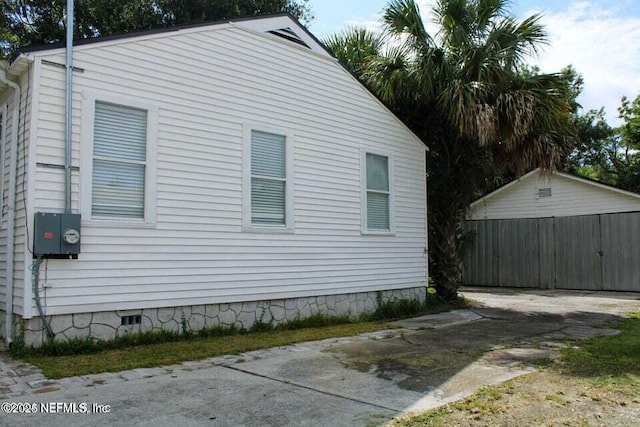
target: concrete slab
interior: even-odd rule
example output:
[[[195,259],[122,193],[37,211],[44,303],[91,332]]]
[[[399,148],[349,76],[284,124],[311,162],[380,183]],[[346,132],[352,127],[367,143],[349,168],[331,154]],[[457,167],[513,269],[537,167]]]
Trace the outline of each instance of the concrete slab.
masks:
[[[586,292],[466,289],[464,295],[476,301],[471,309],[401,321],[400,328],[347,338],[331,339],[164,367],[64,379],[51,384],[33,367],[0,356],[0,376],[12,403],[80,403],[110,405],[110,412],[105,414],[9,414],[0,417],[0,425],[27,426],[42,424],[49,426],[120,425],[187,426],[288,426],[357,426],[380,425],[399,413],[430,409],[471,394],[480,387],[497,383],[533,371],[536,360],[556,356],[568,340],[615,333],[608,326],[626,313],[640,310],[640,300],[637,295],[604,295]]]
[[[20,399],[21,402],[44,403],[55,402],[86,403],[90,409],[94,404],[109,405],[109,413],[95,414],[2,414],[0,425],[29,427],[34,425],[59,426],[116,426],[135,425],[159,427],[242,426],[363,426],[382,423],[393,415],[394,411],[256,376],[223,367],[215,367],[197,371],[180,373],[174,378],[170,376],[134,380],[124,383],[52,393]]]
[[[450,312],[421,316],[413,318],[400,320],[392,323],[397,326],[413,330],[432,328],[439,328],[459,325],[482,319],[482,316],[470,310],[454,310]]]
[[[235,370],[253,375],[263,376],[275,380],[351,400],[367,404],[371,406],[396,412],[402,411],[408,404],[422,397],[422,393],[397,387],[396,381],[390,378],[383,378],[373,371],[361,371],[345,366],[336,355],[314,350],[304,353],[293,353],[285,358],[263,359],[247,363],[236,364],[231,367]]]

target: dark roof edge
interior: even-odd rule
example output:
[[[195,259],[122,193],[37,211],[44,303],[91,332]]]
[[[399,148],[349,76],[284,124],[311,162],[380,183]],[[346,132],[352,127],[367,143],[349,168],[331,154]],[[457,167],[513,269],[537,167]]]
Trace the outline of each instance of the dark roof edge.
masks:
[[[309,33],[304,27],[294,16],[287,12],[250,16],[241,17],[230,19],[206,21],[189,24],[176,25],[172,26],[118,34],[79,39],[74,39],[73,45],[78,46],[143,36],[181,31],[187,29],[211,26],[221,25],[230,23],[271,18],[276,17],[288,16]],[[21,53],[25,53],[50,50],[64,48],[67,44],[63,41],[59,42],[31,45],[17,49],[12,58],[12,60]]]

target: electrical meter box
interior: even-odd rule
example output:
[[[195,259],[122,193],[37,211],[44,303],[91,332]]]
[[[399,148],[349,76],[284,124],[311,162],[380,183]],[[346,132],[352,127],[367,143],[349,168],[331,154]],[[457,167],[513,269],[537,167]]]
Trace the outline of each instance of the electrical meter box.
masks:
[[[33,252],[35,256],[39,256],[47,258],[76,258],[80,251],[80,227],[81,215],[77,214],[36,213],[35,217],[34,246]]]

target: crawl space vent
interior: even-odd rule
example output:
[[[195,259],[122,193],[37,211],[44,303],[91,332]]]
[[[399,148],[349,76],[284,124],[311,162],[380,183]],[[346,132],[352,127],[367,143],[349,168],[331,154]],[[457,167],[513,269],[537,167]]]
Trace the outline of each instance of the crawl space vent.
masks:
[[[540,198],[547,197],[551,197],[552,195],[552,189],[550,188],[541,188],[540,190],[539,188],[538,194]]]
[[[123,316],[121,319],[121,325],[126,326],[137,325],[141,324],[141,315],[133,315],[129,316]]]

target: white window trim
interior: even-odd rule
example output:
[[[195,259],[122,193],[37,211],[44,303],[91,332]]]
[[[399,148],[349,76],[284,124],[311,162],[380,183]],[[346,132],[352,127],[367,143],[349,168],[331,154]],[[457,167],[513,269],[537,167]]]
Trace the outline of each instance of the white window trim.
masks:
[[[84,92],[82,102],[81,135],[80,202],[83,223],[90,225],[98,225],[106,227],[155,227],[157,209],[156,205],[157,181],[157,147],[159,110],[157,105],[142,102],[136,98],[103,92]],[[144,219],[118,218],[93,217],[91,208],[93,167],[93,139],[96,101],[108,103],[145,110],[147,111],[147,129],[144,201]]]
[[[0,135],[0,229],[5,229],[3,210],[4,200],[4,192],[5,184],[4,179],[5,169],[6,143],[6,139],[7,131],[6,127],[7,123],[7,117],[8,105],[4,102],[0,111],[1,116],[1,120],[0,127],[2,133]]]
[[[243,123],[243,130],[242,159],[242,229],[247,232],[270,233],[293,233],[295,229],[294,206],[294,135],[291,131],[281,128],[269,125],[250,123]],[[257,131],[285,136],[285,168],[286,172],[285,193],[285,225],[272,225],[252,224],[251,205],[251,145],[252,131]]]
[[[361,234],[366,235],[392,236],[396,233],[395,214],[395,198],[394,161],[392,153],[382,150],[366,148],[361,148],[360,164],[361,174]],[[367,181],[366,154],[370,154],[387,157],[388,161],[389,187],[389,230],[372,230],[368,229],[367,218]]]

